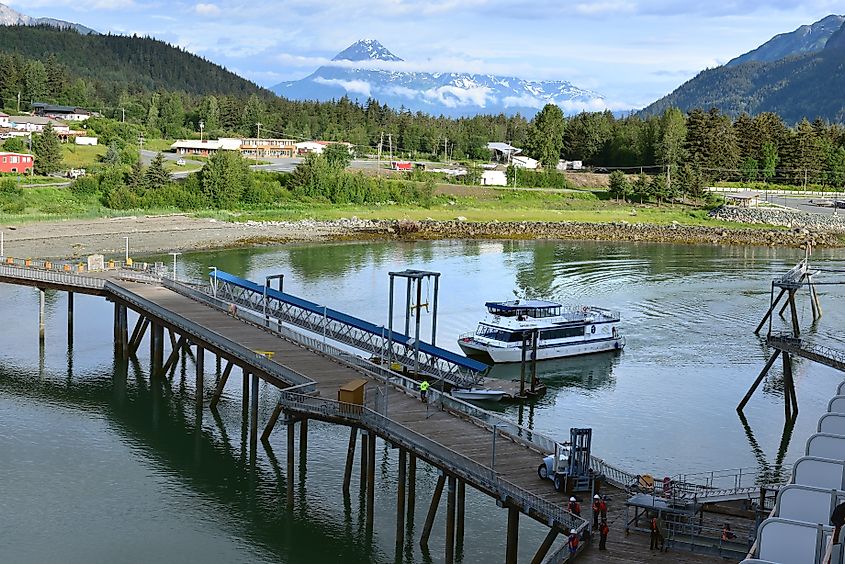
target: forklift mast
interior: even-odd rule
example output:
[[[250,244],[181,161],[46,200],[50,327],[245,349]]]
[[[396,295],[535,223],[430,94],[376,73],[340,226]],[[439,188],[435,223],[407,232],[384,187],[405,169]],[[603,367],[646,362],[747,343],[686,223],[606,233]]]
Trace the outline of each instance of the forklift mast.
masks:
[[[591,438],[592,432],[592,428],[570,428],[570,455],[568,460],[567,475],[572,478],[588,478],[590,473]]]

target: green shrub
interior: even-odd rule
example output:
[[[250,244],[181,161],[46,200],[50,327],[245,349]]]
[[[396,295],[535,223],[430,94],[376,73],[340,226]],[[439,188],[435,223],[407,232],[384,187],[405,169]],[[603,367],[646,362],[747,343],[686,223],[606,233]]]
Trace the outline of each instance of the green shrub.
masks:
[[[0,181],[0,194],[17,197],[23,196],[23,190],[15,180],[7,178]]]
[[[78,197],[83,196],[89,196],[99,192],[99,180],[94,176],[84,176],[75,180],[70,186],[70,190],[73,195]]]

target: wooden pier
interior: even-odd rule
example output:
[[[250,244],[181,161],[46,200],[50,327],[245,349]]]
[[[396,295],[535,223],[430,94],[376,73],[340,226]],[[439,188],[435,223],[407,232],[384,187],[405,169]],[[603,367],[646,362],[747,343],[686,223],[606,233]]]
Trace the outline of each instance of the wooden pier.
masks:
[[[86,276],[1,266],[0,282],[100,295],[115,304],[114,329],[115,353],[123,360],[131,359],[146,339],[150,347],[151,378],[164,378],[175,369],[181,351],[195,356],[197,389],[202,391],[205,358],[208,353],[221,365],[221,376],[207,407],[215,409],[230,377],[242,379],[242,410],[251,456],[255,456],[258,439],[266,440],[278,425],[286,432],[286,481],[292,484],[296,475],[296,432],[301,456],[307,457],[308,421],[312,419],[349,427],[344,483],[335,486],[346,494],[356,481],[365,500],[367,532],[373,534],[377,439],[394,447],[399,471],[396,492],[396,557],[401,560],[406,542],[404,521],[419,502],[429,506],[418,543],[427,548],[442,496],[446,498],[445,552],[441,561],[453,563],[457,547],[463,543],[465,495],[467,485],[493,498],[507,520],[504,562],[517,562],[519,519],[522,514],[550,528],[547,537],[536,550],[531,563],[568,561],[567,547],[559,542],[571,531],[582,533],[590,527],[587,521],[566,511],[566,495],[555,491],[552,481],[539,478],[537,470],[544,456],[556,450],[554,441],[499,416],[439,393],[433,386],[426,403],[422,401],[412,380],[304,335],[296,336],[288,329],[275,328],[262,317],[235,309],[186,285],[144,274],[115,271]],[[598,553],[595,546],[583,545],[579,555],[592,562],[590,554],[619,556],[618,562],[712,562],[713,556],[656,559],[647,549],[621,536],[621,522],[611,531],[610,553]],[[420,463],[427,463],[440,471],[437,486],[431,500],[416,500],[416,472]],[[279,390],[270,417],[262,422],[258,387],[261,379]],[[620,485],[631,477],[600,461],[610,482]],[[340,389],[352,390],[363,387],[363,402],[338,401]],[[207,406],[203,394],[196,394],[197,412]],[[294,507],[295,490],[288,487],[287,507]],[[355,458],[360,460],[358,477],[353,476]],[[618,490],[618,505],[623,505],[624,491]],[[579,494],[588,507],[589,495]],[[67,314],[72,321],[72,300]]]

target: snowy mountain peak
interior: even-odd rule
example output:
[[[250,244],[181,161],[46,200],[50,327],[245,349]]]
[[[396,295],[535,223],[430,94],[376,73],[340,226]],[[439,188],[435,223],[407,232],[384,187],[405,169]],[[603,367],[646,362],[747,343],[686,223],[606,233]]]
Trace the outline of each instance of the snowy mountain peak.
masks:
[[[389,61],[401,61],[403,60],[393,54],[378,41],[373,39],[363,39],[354,43],[347,48],[336,55],[332,60],[337,61],[366,61],[370,60]]]
[[[80,24],[65,21],[52,18],[34,18],[16,11],[4,4],[0,3],[0,26],[9,26],[22,25],[27,26],[42,25],[46,25],[63,29],[74,29],[82,34],[98,33],[96,31]]]

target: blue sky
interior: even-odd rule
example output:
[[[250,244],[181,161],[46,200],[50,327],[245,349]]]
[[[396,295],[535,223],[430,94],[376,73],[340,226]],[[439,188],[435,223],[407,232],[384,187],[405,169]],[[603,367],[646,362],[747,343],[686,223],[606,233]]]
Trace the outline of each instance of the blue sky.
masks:
[[[842,2],[816,0],[794,1],[731,0],[727,1],[610,0],[563,2],[540,0],[271,0],[206,0],[202,2],[155,0],[5,0],[8,6],[33,17],[49,16],[78,22],[103,32],[151,35],[202,55],[264,86],[304,77],[357,39],[373,37],[406,61],[401,68],[409,70],[464,71],[513,75],[523,78],[567,80],[580,87],[600,92],[614,109],[640,107],[664,95],[704,68],[716,66],[761,44],[773,36],[819,20],[828,14],[844,12]]]

